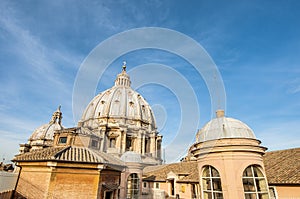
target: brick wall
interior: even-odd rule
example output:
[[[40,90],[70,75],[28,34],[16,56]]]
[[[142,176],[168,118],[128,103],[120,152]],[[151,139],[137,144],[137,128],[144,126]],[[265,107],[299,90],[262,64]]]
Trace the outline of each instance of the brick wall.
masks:
[[[100,172],[95,165],[89,164],[60,164],[51,166],[47,166],[46,162],[42,163],[32,163],[31,165],[23,163],[21,172],[17,188],[17,192],[23,196],[32,199],[55,198],[75,198],[73,199],[80,198],[97,198],[97,193],[98,189],[99,179]]]
[[[48,188],[50,180],[51,172],[52,171],[48,168],[43,167],[33,168],[27,167],[23,167],[21,171],[21,172],[17,187],[17,192],[25,197],[30,198],[45,198]]]
[[[98,189],[99,177],[99,173],[97,170],[79,169],[75,169],[69,168],[61,169],[61,168],[56,170],[56,171],[52,173],[50,185],[49,190],[48,197],[53,198],[92,198],[96,198]]]

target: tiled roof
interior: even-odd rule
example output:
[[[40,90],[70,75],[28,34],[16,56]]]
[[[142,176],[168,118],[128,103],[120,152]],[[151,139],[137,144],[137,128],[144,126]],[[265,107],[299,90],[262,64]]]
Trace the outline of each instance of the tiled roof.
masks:
[[[178,162],[180,163],[166,164],[168,165],[150,166],[146,167],[143,171],[144,179],[142,180],[157,181],[166,181],[168,173],[172,172],[180,176],[182,175],[182,177],[179,177],[178,181],[185,182],[199,182],[199,178],[197,162]]]
[[[269,185],[270,184],[299,184],[300,182],[300,148],[296,148],[292,149],[289,149],[276,151],[268,152],[264,155],[264,161],[265,169]]]
[[[54,158],[57,160],[64,161],[80,162],[97,163],[105,163],[106,161],[102,158],[94,153],[90,150],[88,148],[82,147],[70,147],[63,150],[61,151],[56,154],[55,154]]]
[[[18,155],[14,157],[13,161],[27,161],[44,160],[51,160],[55,158],[53,156],[62,150],[63,150],[69,147],[49,147],[44,149],[36,150],[22,154]]]
[[[124,163],[120,160],[119,160],[101,152],[97,152],[85,147],[84,147],[65,146],[67,147],[51,147],[26,153],[19,155],[15,156],[14,161],[18,162],[23,161],[39,161],[50,160],[74,162],[95,163],[105,163],[110,164],[121,165]]]

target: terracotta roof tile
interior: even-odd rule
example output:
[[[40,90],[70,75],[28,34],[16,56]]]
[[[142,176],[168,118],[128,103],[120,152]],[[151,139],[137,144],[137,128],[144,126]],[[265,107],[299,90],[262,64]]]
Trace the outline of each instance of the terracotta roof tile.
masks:
[[[54,155],[55,160],[65,161],[80,162],[98,163],[102,163],[106,162],[104,159],[97,155],[93,152],[87,148],[83,147],[69,147],[63,150],[62,150]]]
[[[294,149],[290,149],[268,152],[263,156],[264,161],[265,169],[269,185],[270,184],[299,184],[300,182],[300,148],[292,148]]]
[[[66,147],[51,147],[30,152],[18,155],[12,160],[16,162],[25,161],[43,161],[47,160],[68,161],[74,162],[97,163],[104,163],[118,165],[123,165],[122,161],[101,152],[97,152],[91,149],[84,147],[64,146]]]
[[[182,174],[183,176],[182,178],[178,179],[178,181],[185,182],[199,182],[199,178],[197,162],[178,162],[180,163],[166,164],[168,165],[150,166],[146,167],[143,171],[144,179],[142,180],[157,181],[165,181],[169,172],[172,172],[178,175]]]
[[[36,150],[29,152],[23,154],[17,155],[14,157],[13,161],[27,161],[44,160],[49,160],[53,159],[55,154],[56,154],[62,150],[66,149],[68,147],[48,147],[50,148],[39,149],[41,150]]]

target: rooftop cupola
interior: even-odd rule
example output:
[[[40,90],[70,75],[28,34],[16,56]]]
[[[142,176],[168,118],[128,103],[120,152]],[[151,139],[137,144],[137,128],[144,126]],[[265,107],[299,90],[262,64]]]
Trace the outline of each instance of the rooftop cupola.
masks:
[[[245,138],[256,139],[254,133],[251,128],[241,121],[233,118],[225,117],[225,113],[224,110],[217,110],[216,113],[216,118],[214,118],[206,124],[203,128],[199,130],[196,137],[198,142],[202,142],[212,140],[216,140],[226,138]]]
[[[62,113],[60,109],[61,107],[60,105],[55,112],[52,115],[50,122],[41,126],[34,130],[34,131],[29,139],[29,144],[33,146],[34,145],[39,144],[45,140],[53,140],[54,133],[56,130],[60,130],[64,128],[63,127],[61,124],[62,118]]]
[[[122,72],[121,73],[117,75],[117,77],[115,81],[115,86],[121,86],[130,87],[131,85],[130,77],[129,76],[126,72],[126,63],[124,60],[122,68]]]
[[[55,112],[54,112],[50,121],[49,124],[53,124],[57,123],[57,124],[61,125],[62,115],[62,113],[60,109],[61,109],[61,106],[59,106]]]

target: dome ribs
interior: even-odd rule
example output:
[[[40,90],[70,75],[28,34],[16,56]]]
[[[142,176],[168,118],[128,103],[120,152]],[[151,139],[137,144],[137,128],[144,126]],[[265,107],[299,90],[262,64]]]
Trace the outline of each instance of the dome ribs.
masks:
[[[101,125],[104,126],[105,122],[108,126],[110,122],[114,120],[119,124],[132,125],[137,125],[138,128],[142,127],[148,129],[152,131],[156,129],[155,118],[152,111],[150,106],[140,94],[130,88],[130,87],[115,86],[103,92],[102,92],[101,96],[96,96],[91,102],[86,109],[81,120],[84,126],[94,130],[99,124],[99,120],[102,121]]]

